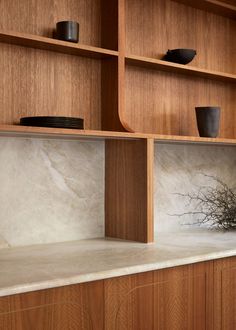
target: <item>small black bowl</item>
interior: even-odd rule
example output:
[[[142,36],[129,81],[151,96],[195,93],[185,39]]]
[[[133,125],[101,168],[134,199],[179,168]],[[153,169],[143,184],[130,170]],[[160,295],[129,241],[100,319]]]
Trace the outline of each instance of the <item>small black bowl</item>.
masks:
[[[167,54],[164,56],[163,60],[176,63],[183,64],[187,64],[191,62],[197,53],[196,54],[196,50],[190,49],[174,49],[172,50],[168,50]]]

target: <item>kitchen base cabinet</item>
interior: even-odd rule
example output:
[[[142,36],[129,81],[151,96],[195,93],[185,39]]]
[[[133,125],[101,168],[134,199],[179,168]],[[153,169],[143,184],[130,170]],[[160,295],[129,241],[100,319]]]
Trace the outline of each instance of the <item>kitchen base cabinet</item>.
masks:
[[[213,329],[212,308],[213,291],[211,278],[212,272],[212,263],[200,263],[202,264],[191,265],[167,269],[118,278],[105,281],[105,319],[106,329],[113,330],[148,330],[152,329],[159,330],[182,330],[186,329],[193,330]]]
[[[115,330],[236,330],[236,257],[219,260],[169,268],[132,275],[123,276],[115,278],[45,290],[8,296],[0,298],[0,330]]]
[[[215,315],[215,330],[236,330],[236,257],[232,258],[226,258],[214,261],[214,293]]]
[[[103,329],[103,300],[103,281],[96,281],[96,282],[74,285],[58,288],[39,291],[21,294],[0,298],[0,330],[74,330]]]

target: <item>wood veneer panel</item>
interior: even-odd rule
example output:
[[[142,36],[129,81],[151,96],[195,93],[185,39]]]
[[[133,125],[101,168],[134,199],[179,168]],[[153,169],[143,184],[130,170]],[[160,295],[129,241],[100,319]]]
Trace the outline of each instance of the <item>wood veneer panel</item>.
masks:
[[[153,272],[148,272],[135,275],[127,276],[106,280],[104,281],[105,301],[105,328],[111,330],[145,330],[154,329],[153,324],[154,324],[153,295]]]
[[[214,292],[215,311],[214,318],[214,330],[234,330],[236,327],[236,257],[231,258],[226,258],[214,261],[214,283],[215,287]]]
[[[153,154],[153,148],[154,144],[152,139],[141,141],[106,141],[105,188],[105,236],[143,242],[149,242],[153,241]]]
[[[132,66],[127,66],[126,71],[126,107],[123,116],[125,121],[129,124],[133,131],[137,132],[163,134],[193,136],[198,136],[195,114],[195,106],[216,105],[222,107],[221,119],[220,138],[236,138],[235,123],[235,113],[236,91],[235,84],[226,84],[221,82],[177,74],[145,69]]]
[[[211,12],[234,19],[236,19],[236,4],[235,0],[228,1],[216,0],[197,0],[199,1],[193,0],[173,0],[177,2],[178,2],[201,9]]]
[[[181,48],[192,48],[197,50],[197,55],[193,61],[192,65],[199,68],[230,73],[235,73],[236,68],[234,62],[233,47],[234,49],[236,30],[236,22],[230,19],[216,15],[200,10],[169,0],[148,0],[144,1],[138,0],[126,0],[126,53],[129,54],[142,56],[150,58],[159,59],[165,54],[168,49]]]
[[[5,124],[10,124],[19,122],[19,118],[23,116],[46,115],[53,115],[81,117],[85,119],[85,129],[101,129],[101,64],[100,60],[96,60],[67,55],[11,45],[2,44],[0,48],[0,69],[1,73],[0,88],[0,102],[1,106],[0,123]]]
[[[134,275],[121,277],[104,281],[105,297],[105,323],[106,329],[113,330],[125,329],[128,330],[142,330],[146,329],[161,330],[178,330],[187,329],[196,330],[203,329],[213,330],[213,262],[171,268]]]
[[[91,329],[104,330],[104,306],[103,281],[98,281],[89,283],[74,285],[53,289],[39,291],[0,298],[0,330],[57,330],[74,329],[87,330]]]
[[[125,130],[124,129],[120,121],[119,114],[119,92],[118,88],[119,84],[118,80],[119,60],[106,60],[102,61],[102,86],[101,90],[102,94],[102,129],[104,130],[117,131],[121,132]]]
[[[80,22],[80,43],[96,46],[101,46],[101,4],[99,0],[66,0],[68,1],[60,0],[42,0],[40,1],[36,0],[14,1],[2,0],[0,3],[1,18],[0,25],[0,29],[34,34],[48,37],[52,37],[52,32],[57,21],[66,20],[74,20]]]
[[[213,263],[199,263],[199,264],[176,267],[154,272],[154,329],[167,329],[176,330],[189,329],[196,330],[213,329],[213,283],[212,279],[213,271]]]

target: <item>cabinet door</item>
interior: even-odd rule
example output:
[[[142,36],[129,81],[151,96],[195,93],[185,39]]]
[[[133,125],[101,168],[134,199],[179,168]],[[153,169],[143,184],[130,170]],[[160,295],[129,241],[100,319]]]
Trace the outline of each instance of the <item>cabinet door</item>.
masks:
[[[105,328],[111,330],[153,330],[196,330],[213,329],[213,313],[212,309],[213,293],[213,283],[212,279],[213,271],[212,263],[201,263],[201,264],[178,267],[157,271],[122,277],[105,281]]]
[[[99,330],[104,329],[103,318],[104,313],[103,306],[104,297],[103,296],[103,281],[99,281],[78,285],[74,285],[53,289],[39,291],[0,298],[0,330],[87,330],[94,329]]]
[[[236,330],[236,257],[231,258],[226,258],[214,261],[214,278],[215,286],[214,290],[215,318],[214,316],[215,325],[214,330]]]

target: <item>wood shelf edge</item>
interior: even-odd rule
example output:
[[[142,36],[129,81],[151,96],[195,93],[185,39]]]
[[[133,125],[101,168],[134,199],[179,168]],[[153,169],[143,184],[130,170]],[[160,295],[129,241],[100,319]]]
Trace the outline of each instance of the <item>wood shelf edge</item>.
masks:
[[[64,129],[58,128],[35,127],[16,125],[0,125],[0,136],[17,136],[36,137],[51,138],[49,137],[62,138],[71,138],[78,139],[83,138],[94,139],[128,139],[132,140],[139,139],[153,139],[157,143],[167,143],[198,144],[228,145],[236,145],[236,139],[226,138],[209,138],[189,136],[169,135],[158,134],[142,133],[119,132],[115,131],[89,130]]]
[[[16,136],[43,137],[48,138],[52,137],[59,138],[71,138],[78,139],[82,138],[109,139],[145,139],[147,135],[142,133],[138,133],[120,132],[112,131],[90,130],[68,129],[58,128],[36,127],[16,125],[0,125],[0,135]]]
[[[196,67],[185,65],[168,62],[163,60],[133,55],[126,55],[126,64],[131,65],[152,69],[160,70],[170,72],[190,75],[197,76],[203,78],[211,79],[215,79],[228,82],[236,83],[236,75],[228,73],[226,73],[210,70],[204,69],[200,69]]]
[[[0,31],[0,42],[21,46],[39,49],[53,51],[68,54],[80,56],[84,56],[94,58],[118,57],[118,51],[110,50],[98,47],[91,46],[78,43],[72,43],[51,38],[35,35],[29,34],[10,31]]]

